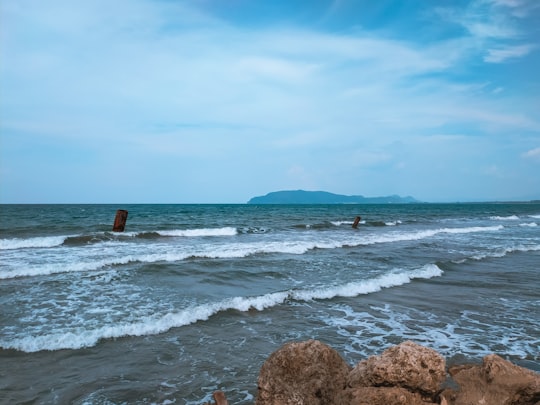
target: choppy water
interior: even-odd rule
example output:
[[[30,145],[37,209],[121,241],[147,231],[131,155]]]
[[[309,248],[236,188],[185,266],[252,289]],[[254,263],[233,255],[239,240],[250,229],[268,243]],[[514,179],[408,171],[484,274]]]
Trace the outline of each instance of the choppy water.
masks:
[[[268,355],[288,341],[317,338],[335,348],[351,365],[390,346],[409,339],[440,351],[451,361],[476,361],[492,351],[525,367],[540,371],[540,204],[450,204],[267,206],[244,205],[0,205],[0,403],[107,404],[201,404],[217,389],[225,390],[230,403],[245,404],[255,401],[258,371]],[[110,232],[118,208],[130,211],[125,233]],[[356,214],[364,219],[357,230],[351,227]]]

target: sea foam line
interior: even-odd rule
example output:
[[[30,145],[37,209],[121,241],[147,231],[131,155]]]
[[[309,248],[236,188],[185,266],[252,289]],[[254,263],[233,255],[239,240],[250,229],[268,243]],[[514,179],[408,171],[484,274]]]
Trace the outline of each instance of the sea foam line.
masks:
[[[4,239],[0,239],[0,250],[9,250],[29,248],[46,248],[58,246],[62,245],[67,238],[74,236],[47,236],[43,237],[20,238]]]
[[[400,232],[387,234],[380,236],[379,235],[375,236],[366,237],[359,240],[350,246],[368,245],[379,243],[384,243],[406,241],[411,241],[424,239],[435,236],[439,234],[464,234],[482,232],[492,232],[504,229],[505,227],[501,225],[494,226],[457,228],[442,228],[406,233]]]
[[[435,236],[442,233],[457,234],[498,231],[505,228],[501,225],[485,227],[445,228],[406,233],[402,232],[390,233],[382,235],[355,235],[354,238],[317,240],[311,241],[297,240],[249,243],[232,243],[223,245],[207,244],[196,249],[158,252],[152,253],[131,253],[110,257],[103,257],[100,251],[96,251],[99,259],[94,260],[90,257],[69,264],[62,262],[5,269],[0,272],[0,279],[48,275],[60,273],[92,271],[98,270],[108,266],[123,265],[131,263],[177,262],[192,258],[222,259],[235,258],[241,258],[259,254],[292,254],[299,255],[304,254],[314,249],[337,249],[347,246],[351,247],[381,243],[387,243],[419,240]],[[158,249],[154,245],[153,250]]]
[[[65,349],[78,349],[97,345],[100,340],[130,336],[138,336],[155,335],[166,332],[173,328],[180,327],[206,320],[222,312],[233,310],[244,312],[252,310],[260,311],[283,304],[291,300],[300,301],[325,300],[337,297],[350,297],[377,292],[384,288],[389,288],[409,283],[414,279],[427,279],[440,276],[444,273],[436,264],[428,264],[419,269],[410,271],[396,270],[388,274],[371,279],[315,289],[304,289],[276,292],[254,297],[231,297],[218,302],[197,305],[180,311],[145,317],[136,322],[117,323],[90,330],[81,327],[66,331],[37,336],[28,336],[11,340],[0,340],[0,347],[7,349],[13,349],[26,352],[34,352],[46,350],[51,351]]]
[[[52,263],[34,266],[19,267],[14,269],[2,270],[0,273],[0,279],[8,279],[22,277],[44,276],[54,274],[77,272],[84,272],[95,271],[110,266],[122,265],[139,262],[146,263],[153,263],[161,261],[166,261],[171,262],[180,261],[185,259],[190,256],[185,253],[164,253],[162,254],[130,255],[119,257],[107,258],[91,261],[81,261],[66,263]]]
[[[55,236],[35,237],[23,239],[19,238],[5,239],[0,239],[0,250],[10,250],[28,248],[48,248],[62,246],[67,239],[80,237],[83,235],[63,235],[61,236]],[[177,230],[163,230],[154,232],[162,236],[183,237],[224,236],[233,236],[238,234],[237,228],[232,227],[225,227],[221,228],[208,228]],[[439,233],[465,233],[485,231],[490,231],[503,229],[502,225],[486,227],[454,228],[445,228],[434,230],[429,230],[411,234],[410,240],[433,236]],[[153,232],[128,232],[117,235],[133,237]],[[401,222],[397,220],[396,224]]]
[[[61,236],[47,236],[23,238],[0,239],[0,250],[9,250],[31,248],[49,248],[63,245],[68,239],[79,238],[86,235],[59,235]],[[114,236],[133,237],[150,233],[155,233],[161,236],[172,237],[194,237],[217,236],[233,236],[238,234],[237,228],[232,227],[224,227],[220,228],[211,228],[189,229],[146,231],[137,232],[111,233]],[[86,236],[94,236],[105,235],[109,232],[99,232],[90,234]]]
[[[185,237],[194,237],[217,236],[233,236],[238,234],[237,228],[231,227],[223,227],[221,228],[205,228],[197,229],[175,230],[167,230],[157,231],[158,234],[162,236]]]
[[[512,215],[508,216],[491,216],[490,219],[493,220],[501,220],[505,221],[506,220],[510,221],[515,220],[519,220],[520,218],[516,215]]]
[[[517,252],[523,252],[540,251],[540,245],[521,245],[510,247],[500,248],[488,253],[478,254],[471,256],[470,259],[476,260],[480,261],[486,258],[498,258],[503,257],[510,253]]]
[[[434,264],[428,264],[419,269],[409,272],[400,272],[396,271],[368,280],[358,281],[336,286],[317,289],[298,290],[291,293],[291,298],[297,300],[308,301],[314,299],[331,299],[337,297],[353,297],[377,292],[384,288],[388,288],[410,283],[414,279],[427,279],[443,275],[443,270]]]

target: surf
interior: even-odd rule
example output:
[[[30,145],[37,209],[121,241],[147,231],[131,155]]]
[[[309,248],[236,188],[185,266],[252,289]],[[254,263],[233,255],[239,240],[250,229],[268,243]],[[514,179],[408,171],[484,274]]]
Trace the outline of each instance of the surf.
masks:
[[[117,322],[91,329],[88,324],[75,327],[68,327],[51,333],[35,334],[19,337],[24,331],[18,332],[15,339],[0,339],[0,347],[4,349],[12,349],[25,352],[52,351],[66,349],[78,349],[96,346],[102,339],[113,339],[132,336],[156,335],[167,332],[171,329],[185,326],[198,322],[205,321],[224,312],[232,310],[243,312],[254,311],[258,312],[294,301],[302,303],[317,300],[330,300],[337,297],[352,297],[374,293],[386,288],[390,288],[407,284],[416,279],[426,279],[442,276],[443,272],[436,264],[428,264],[420,268],[411,270],[401,269],[394,269],[388,273],[377,277],[340,284],[330,285],[318,288],[294,289],[273,292],[257,296],[238,296],[226,298],[219,301],[198,304],[161,314],[157,313],[152,315],[144,316],[135,321]],[[97,311],[97,308],[89,308],[88,312]]]

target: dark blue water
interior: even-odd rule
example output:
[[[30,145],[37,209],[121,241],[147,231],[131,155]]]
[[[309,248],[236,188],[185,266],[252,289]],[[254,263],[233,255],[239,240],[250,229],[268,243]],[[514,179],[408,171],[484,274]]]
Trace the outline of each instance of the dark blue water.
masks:
[[[286,341],[316,338],[337,349],[350,365],[407,339],[437,349],[450,361],[477,361],[492,351],[523,366],[540,371],[540,204],[515,204],[299,205],[258,206],[254,205],[0,205],[0,403],[151,404],[199,404],[208,400],[215,389],[223,389],[232,404],[253,403],[259,369],[266,358]],[[116,208],[130,211],[125,233],[111,232]],[[363,217],[357,230],[351,226],[357,214]]]

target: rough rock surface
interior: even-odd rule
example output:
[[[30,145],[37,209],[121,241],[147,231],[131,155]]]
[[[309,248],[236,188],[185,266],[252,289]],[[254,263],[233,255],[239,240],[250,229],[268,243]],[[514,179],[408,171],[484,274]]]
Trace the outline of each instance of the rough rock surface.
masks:
[[[338,405],[346,403],[345,390],[350,367],[336,351],[328,346],[316,340],[310,340],[303,342],[286,344],[271,355],[263,365],[258,378],[258,395],[256,405]]]
[[[439,392],[441,384],[446,380],[446,361],[438,352],[408,341],[388,349],[378,356],[373,356],[366,360],[362,361],[351,371],[348,381],[349,387],[373,387],[388,386],[405,388],[412,392],[416,392],[428,397],[433,397]]]
[[[459,386],[459,390],[446,389],[441,396],[447,400],[449,405],[475,404],[484,405],[535,405],[540,404],[540,375],[534,372],[515,365],[496,355],[487,355],[481,365],[474,365],[456,366],[449,369],[450,374]]]
[[[517,366],[495,355],[485,356],[482,365],[467,365],[450,367],[449,372],[458,388],[441,389],[447,378],[444,358],[435,351],[411,342],[406,342],[388,349],[381,354],[360,362],[354,369],[350,368],[336,351],[316,340],[287,344],[271,355],[261,368],[258,382],[259,388],[256,405],[435,405],[540,405],[540,374]]]
[[[426,402],[420,394],[411,392],[403,388],[395,387],[361,387],[349,391],[350,398],[348,404],[353,405],[436,405],[432,402]]]

